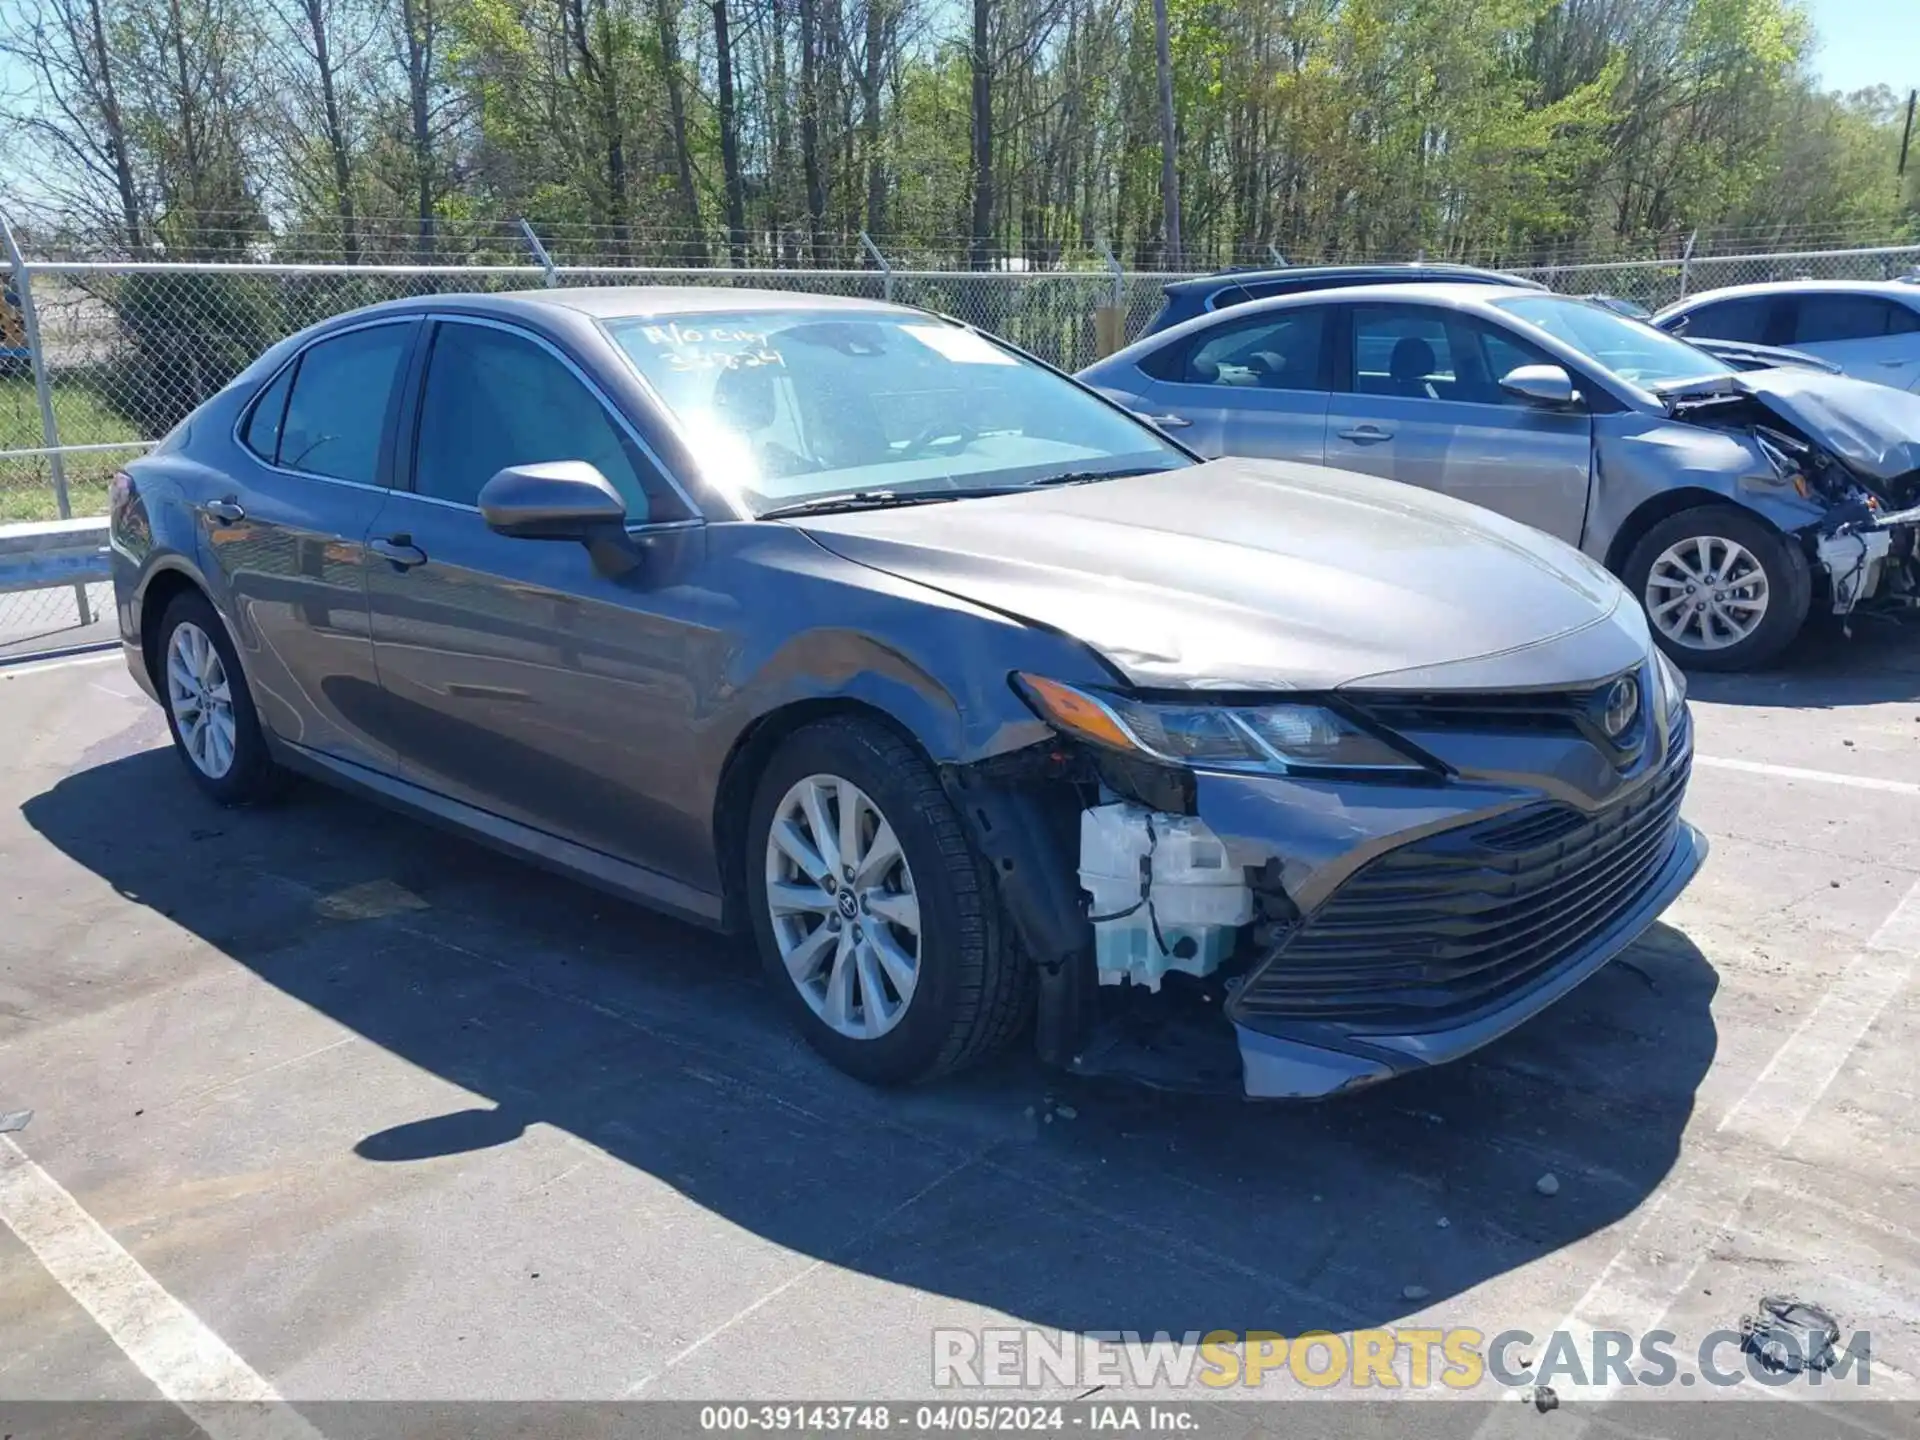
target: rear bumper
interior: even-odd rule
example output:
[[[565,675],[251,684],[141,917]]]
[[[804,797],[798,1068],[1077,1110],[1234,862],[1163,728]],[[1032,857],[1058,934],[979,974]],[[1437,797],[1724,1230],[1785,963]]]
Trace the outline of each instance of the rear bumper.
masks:
[[[1667,856],[1638,898],[1576,952],[1520,992],[1506,994],[1496,1006],[1450,1027],[1398,1033],[1347,1034],[1323,1045],[1235,1025],[1246,1095],[1256,1098],[1319,1098],[1459,1058],[1494,1040],[1554,1003],[1633,943],[1681,893],[1703,864],[1709,847],[1703,833],[1680,820]]]

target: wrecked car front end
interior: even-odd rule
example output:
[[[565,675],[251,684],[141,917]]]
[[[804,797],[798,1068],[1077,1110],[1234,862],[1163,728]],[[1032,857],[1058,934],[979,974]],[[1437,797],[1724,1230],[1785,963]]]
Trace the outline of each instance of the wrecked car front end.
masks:
[[[1596,486],[1589,535],[1616,535],[1632,510],[1657,492],[1686,488],[1721,494],[1759,513],[1798,544],[1830,612],[1843,617],[1864,604],[1900,610],[1920,606],[1920,397],[1813,370],[1771,369],[1718,377],[1658,391],[1665,414],[1652,415],[1630,410],[1596,417]]]
[[[1047,724],[1051,737],[941,766],[943,784],[995,880],[1011,927],[1038,974],[1037,1044],[1044,1059],[1082,1073],[1270,1098],[1328,1096],[1462,1056],[1538,1013],[1639,937],[1700,868],[1706,844],[1679,816],[1692,756],[1680,673],[1653,648],[1645,617],[1616,581],[1568,546],[1472,506],[1365,477],[1266,462],[1223,460],[1180,472],[1180,481],[1122,480],[1003,504],[833,517],[809,529],[840,556],[968,600],[1059,646],[1053,658],[1028,646],[998,693]]]
[[[1536,1014],[1632,943],[1688,884],[1705,857],[1705,840],[1679,817],[1693,750],[1678,673],[1657,655],[1590,684],[1532,692],[1367,689],[1278,702],[1241,697],[1163,702],[1020,677],[1031,701],[1067,742],[1051,749],[1061,804],[1078,806],[1078,827],[1055,826],[1051,881],[1078,887],[1083,944],[1043,957],[1041,1043],[1070,1068],[1180,1088],[1233,1077],[1249,1097],[1312,1099],[1461,1057]],[[1170,724],[1153,729],[1155,711],[1178,719],[1186,737],[1169,748]],[[1341,717],[1340,733],[1313,731],[1323,715]]]

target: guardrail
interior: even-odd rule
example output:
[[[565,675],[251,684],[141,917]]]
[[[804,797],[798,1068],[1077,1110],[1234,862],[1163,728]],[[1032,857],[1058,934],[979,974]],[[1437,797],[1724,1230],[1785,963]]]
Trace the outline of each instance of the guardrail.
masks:
[[[70,585],[78,587],[109,580],[108,521],[105,517],[85,517],[0,526],[0,594]]]

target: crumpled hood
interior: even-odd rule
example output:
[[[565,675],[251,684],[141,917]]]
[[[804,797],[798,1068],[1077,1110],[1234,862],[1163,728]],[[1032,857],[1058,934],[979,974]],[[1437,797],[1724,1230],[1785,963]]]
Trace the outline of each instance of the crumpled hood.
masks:
[[[794,522],[839,556],[1077,637],[1138,687],[1197,689],[1496,688],[1574,684],[1603,677],[1643,660],[1648,646],[1645,619],[1611,575],[1567,545],[1484,510],[1419,489],[1353,473],[1284,462],[1226,458],[1167,473],[952,503],[805,517]]]
[[[1779,416],[1869,480],[1888,481],[1912,478],[1920,469],[1920,396],[1855,378],[1801,369],[1780,368],[1737,373],[1731,383]]]

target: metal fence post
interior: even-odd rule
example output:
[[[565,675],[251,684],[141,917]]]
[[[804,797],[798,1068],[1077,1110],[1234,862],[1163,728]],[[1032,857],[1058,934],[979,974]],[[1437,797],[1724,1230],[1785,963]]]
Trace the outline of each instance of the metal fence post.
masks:
[[[1112,277],[1112,305],[1124,314],[1126,309],[1124,293],[1124,271],[1107,241],[1102,237],[1097,243],[1100,254]]]
[[[890,303],[893,299],[893,274],[891,265],[876,243],[864,229],[859,234],[859,241],[866,252],[881,271],[883,283],[883,299]]]
[[[1266,248],[1275,267],[1286,268],[1287,262],[1284,256],[1275,244],[1269,243]]]
[[[518,226],[536,261],[545,272],[545,284],[549,289],[558,286],[557,267],[528,220],[522,216],[517,222]]]
[[[1689,291],[1690,266],[1698,234],[1697,228],[1689,234],[1684,246],[1681,261],[1679,283],[1679,299],[1685,300]]]
[[[32,370],[43,438],[58,516],[61,520],[71,519],[71,507],[56,416],[53,408],[48,364],[39,326],[30,273],[8,217],[0,213],[0,240],[16,279],[23,329]],[[92,614],[84,583],[73,586],[80,625],[92,624]]]

